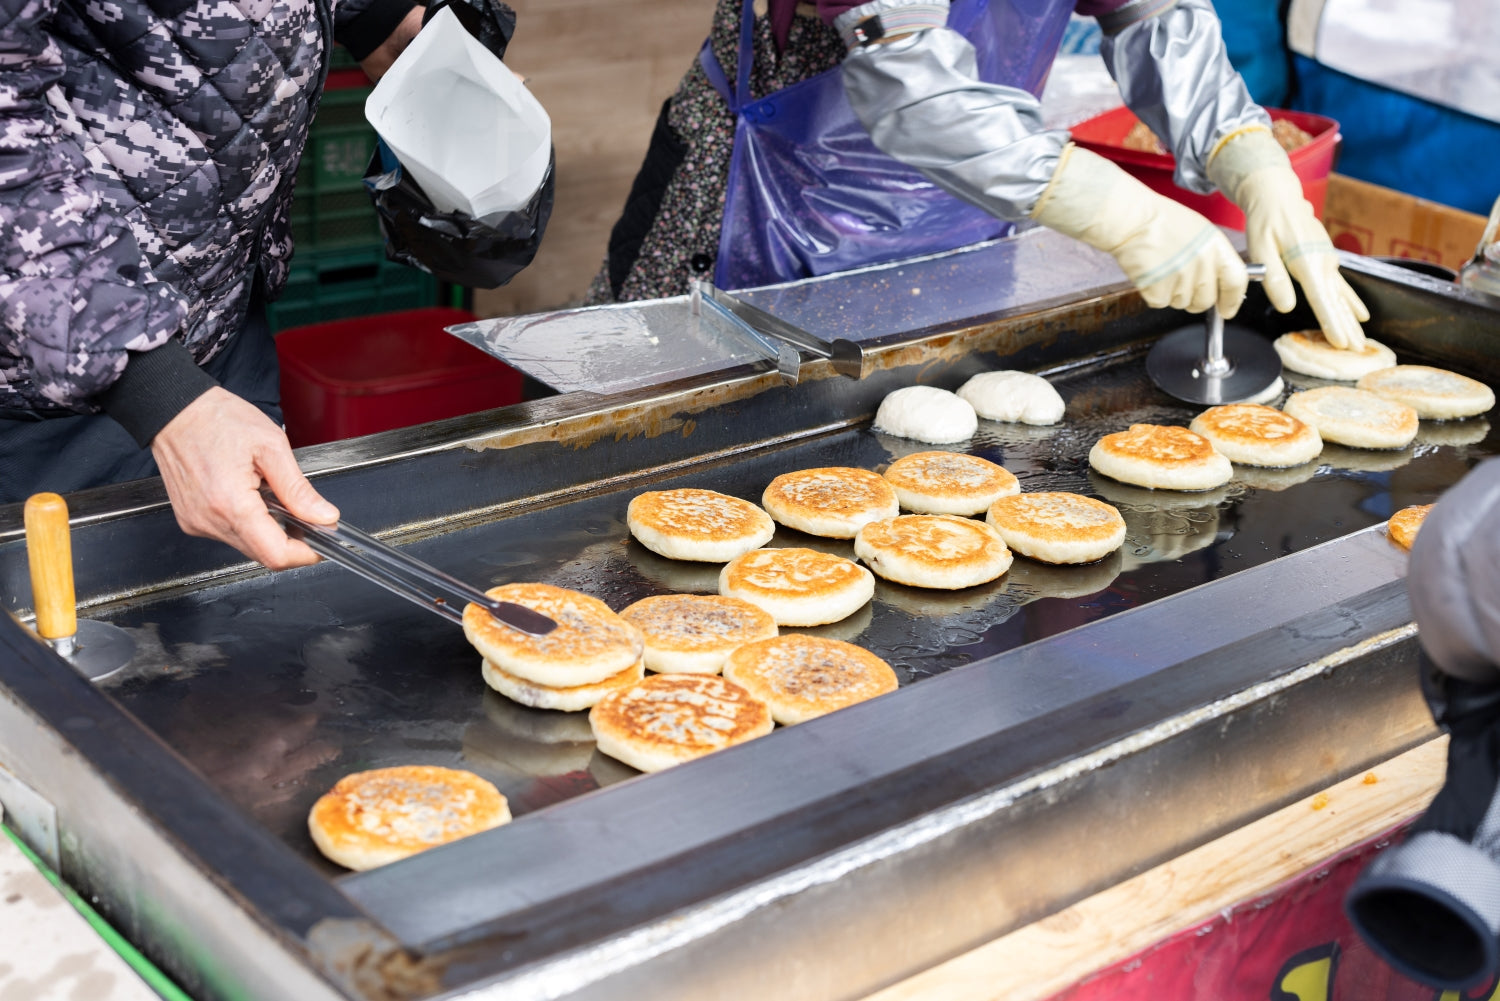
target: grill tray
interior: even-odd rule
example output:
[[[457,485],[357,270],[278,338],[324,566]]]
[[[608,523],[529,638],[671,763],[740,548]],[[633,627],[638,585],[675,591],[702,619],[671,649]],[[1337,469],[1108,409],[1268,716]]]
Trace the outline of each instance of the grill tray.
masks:
[[[497,783],[518,816],[637,774],[594,751],[585,716],[527,709],[489,691],[480,677],[478,655],[458,630],[332,565],[298,573],[262,576],[131,606],[108,617],[156,650],[106,687],[115,699],[197,767],[229,799],[328,873],[343,872],[320,858],[307,833],[305,819],[313,800],[351,770],[419,763],[468,768]],[[877,582],[875,602],[843,622],[797,631],[857,642],[891,662],[903,686],[1376,524],[1404,505],[1430,502],[1479,458],[1500,453],[1500,431],[1485,420],[1424,424],[1418,443],[1397,454],[1330,448],[1327,460],[1292,472],[1237,468],[1234,483],[1203,495],[1149,491],[1118,484],[1088,471],[1087,453],[1098,436],[1140,422],[1186,424],[1198,410],[1165,398],[1147,380],[1139,351],[1130,351],[1052,374],[1069,408],[1064,425],[1043,429],[985,421],[966,449],[1013,470],[1026,490],[1068,490],[1097,496],[1119,506],[1128,524],[1126,543],[1113,557],[1082,567],[1051,567],[1020,557],[999,581],[953,593]],[[860,423],[661,474],[649,471],[577,499],[531,504],[507,517],[413,542],[412,554],[480,586],[532,579],[585,591],[618,610],[647,595],[677,592],[715,593],[719,565],[666,561],[630,539],[623,520],[628,499],[641,490],[693,485],[755,500],[778,473],[827,464],[881,469],[896,457],[931,446],[883,435]],[[771,546],[810,546],[853,559],[852,544],[780,528]]]

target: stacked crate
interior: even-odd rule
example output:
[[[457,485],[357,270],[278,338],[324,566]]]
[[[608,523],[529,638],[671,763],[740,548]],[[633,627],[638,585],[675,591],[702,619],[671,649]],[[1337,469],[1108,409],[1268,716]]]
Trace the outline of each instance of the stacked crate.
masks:
[[[376,135],[363,116],[364,102],[370,92],[368,81],[344,49],[338,48],[298,171],[291,214],[295,251],[286,288],[279,299],[267,308],[273,330],[363,315],[435,306],[439,301],[438,281],[427,273],[387,260],[377,216],[363,185],[363,175],[376,145]]]

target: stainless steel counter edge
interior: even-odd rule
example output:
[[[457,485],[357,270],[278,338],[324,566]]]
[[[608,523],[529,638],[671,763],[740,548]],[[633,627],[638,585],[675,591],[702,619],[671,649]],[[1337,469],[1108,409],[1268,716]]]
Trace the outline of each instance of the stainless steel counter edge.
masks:
[[[994,821],[1001,813],[1029,799],[1072,785],[1098,769],[1107,769],[1136,756],[1149,755],[1196,728],[1222,723],[1262,702],[1282,697],[1296,688],[1355,660],[1415,639],[1415,626],[1408,623],[1327,655],[1275,679],[1235,693],[1016,782],[917,819],[784,874],[600,944],[571,953],[478,988],[449,995],[469,1001],[527,1001],[579,996],[613,978],[641,969],[677,951],[717,947],[712,940],[783,904],[782,922],[800,895],[812,893],[967,829]],[[862,969],[839,965],[849,977],[850,999],[885,985],[884,980],[915,974],[919,969],[881,962],[875,950],[851,939],[850,948],[862,950]],[[1022,923],[1019,913],[1007,924],[999,924],[969,944],[987,941]],[[1047,910],[1056,910],[1083,894],[1072,888],[1055,896]],[[794,988],[778,994],[778,998],[801,996],[804,992]],[[629,993],[607,988],[607,997],[630,997]],[[678,996],[675,991],[654,990],[654,997]],[[1418,725],[1416,736],[1431,736]],[[1266,803],[1258,812],[1268,812],[1274,804]]]
[[[1155,722],[1180,694],[1207,684],[1211,701],[1234,689],[1215,674],[1228,671],[1257,684],[1306,663],[1298,649],[1270,663],[1213,668],[1178,692],[1158,692],[1147,717],[1138,717],[1148,702],[1131,688],[1182,663],[1202,659],[1267,631],[1292,629],[1305,617],[1400,583],[1406,558],[1377,531],[1364,531],[925,681],[895,698],[879,699],[662,774],[616,786],[390,868],[346,877],[341,888],[408,946],[420,952],[447,950],[480,939],[503,942],[512,962],[580,944],[632,923],[692,904],[660,881],[637,887],[632,878],[678,866],[692,866],[695,886],[720,885],[724,892],[796,866],[849,842],[1054,764],[1047,737],[1033,734],[1037,724],[1097,699],[1120,701],[1094,726],[1101,744]],[[1342,626],[1330,635],[1297,636],[1313,659],[1404,623],[1385,617],[1377,630],[1351,613],[1331,612]],[[1010,758],[949,774],[949,763],[987,743],[1020,735],[1028,738],[1009,749]],[[574,895],[591,885],[617,885],[621,895],[608,914],[570,912]],[[731,848],[734,837],[774,821],[782,825],[778,843]],[[899,802],[883,803],[873,792],[909,778],[916,770],[926,774],[922,788],[905,790]],[[692,803],[692,813],[662,816],[659,803]],[[787,761],[817,762],[789,774]],[[566,926],[561,938],[542,930]]]

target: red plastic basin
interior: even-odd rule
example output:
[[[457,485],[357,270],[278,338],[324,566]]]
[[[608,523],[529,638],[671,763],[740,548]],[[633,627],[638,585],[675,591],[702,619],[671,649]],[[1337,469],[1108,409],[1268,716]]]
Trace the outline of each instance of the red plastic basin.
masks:
[[[1178,187],[1173,180],[1175,157],[1125,148],[1121,143],[1138,119],[1129,108],[1120,107],[1074,126],[1071,131],[1075,143],[1114,161],[1153,190],[1197,210],[1215,224],[1242,231],[1245,225],[1243,213],[1222,194],[1199,195]],[[1312,141],[1289,153],[1289,159],[1318,218],[1322,218],[1327,185],[1339,136],[1337,121],[1322,116],[1280,109],[1266,109],[1273,120],[1288,120],[1313,136]]]
[[[475,320],[475,315],[458,309],[428,308],[290,328],[275,336],[281,369],[282,404],[289,438],[294,447],[336,440],[472,413],[521,401],[522,373],[443,331],[446,326]]]

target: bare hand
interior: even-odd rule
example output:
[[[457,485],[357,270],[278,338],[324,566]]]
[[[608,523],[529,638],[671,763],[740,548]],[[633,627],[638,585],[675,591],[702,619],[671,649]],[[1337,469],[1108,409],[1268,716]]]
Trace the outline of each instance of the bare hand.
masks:
[[[274,570],[317,563],[318,556],[302,542],[290,539],[268,511],[259,491],[263,480],[292,514],[316,524],[334,524],[340,515],[335,507],[319,495],[299,469],[284,432],[254,406],[220,387],[212,388],[184,409],[156,435],[151,445],[180,527],[186,534],[220,540]]]

